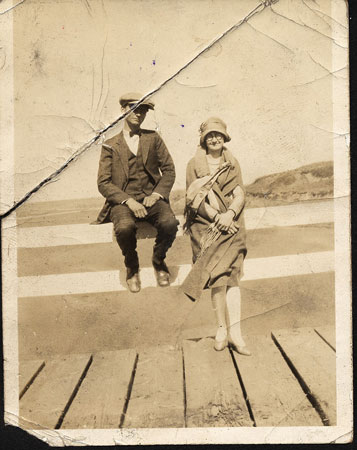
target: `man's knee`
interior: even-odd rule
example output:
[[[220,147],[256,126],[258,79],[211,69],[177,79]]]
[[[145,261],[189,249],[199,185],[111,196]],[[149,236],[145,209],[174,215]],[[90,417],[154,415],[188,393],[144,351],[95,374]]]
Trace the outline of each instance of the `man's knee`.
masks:
[[[122,239],[129,239],[136,236],[136,229],[137,228],[134,222],[127,222],[119,221],[114,223],[114,231],[117,238]]]
[[[136,232],[136,227],[135,220],[132,215],[129,209],[126,205],[117,205],[112,208],[111,213],[111,220],[113,224],[116,237],[131,238]]]
[[[169,216],[171,217],[164,217],[159,221],[158,226],[159,230],[164,233],[171,236],[175,236],[177,232],[179,222],[177,220],[174,216]]]

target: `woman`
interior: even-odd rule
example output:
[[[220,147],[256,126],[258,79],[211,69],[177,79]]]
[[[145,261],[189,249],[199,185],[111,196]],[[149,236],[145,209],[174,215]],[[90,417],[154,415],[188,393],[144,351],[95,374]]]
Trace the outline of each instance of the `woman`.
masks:
[[[195,302],[200,296],[203,289],[211,289],[212,305],[216,316],[218,328],[215,340],[215,349],[219,351],[224,349],[229,343],[234,350],[243,355],[250,355],[241,333],[241,298],[239,281],[243,273],[243,262],[247,251],[245,241],[245,230],[243,212],[245,197],[239,163],[223,144],[230,141],[225,122],[218,118],[210,118],[200,126],[200,142],[195,155],[188,163],[186,176],[187,186],[185,215],[186,219],[185,229],[190,233],[194,265],[181,287],[184,293]]]

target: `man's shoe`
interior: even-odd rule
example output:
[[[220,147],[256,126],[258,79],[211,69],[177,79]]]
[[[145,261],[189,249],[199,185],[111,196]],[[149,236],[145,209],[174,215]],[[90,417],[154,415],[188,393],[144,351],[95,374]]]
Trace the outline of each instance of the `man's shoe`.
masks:
[[[153,265],[155,272],[158,284],[161,287],[166,287],[170,285],[169,275],[169,271],[164,261],[161,261],[160,264],[155,263],[153,259]]]
[[[130,291],[130,292],[135,293],[139,292],[141,288],[140,280],[138,272],[132,276],[132,277],[127,279],[127,284]]]
[[[158,270],[160,271],[155,271],[156,273],[157,283],[158,281],[159,286],[163,287],[170,286],[169,273],[163,270]]]

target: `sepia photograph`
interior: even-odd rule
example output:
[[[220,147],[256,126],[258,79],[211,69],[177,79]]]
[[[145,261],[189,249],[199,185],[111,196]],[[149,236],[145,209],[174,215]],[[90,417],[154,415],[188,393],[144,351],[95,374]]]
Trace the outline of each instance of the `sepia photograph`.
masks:
[[[51,446],[199,444],[347,443],[352,441],[352,337],[350,235],[350,178],[348,30],[348,4],[343,0],[0,0],[0,125],[4,380],[5,392],[5,423],[21,428]]]

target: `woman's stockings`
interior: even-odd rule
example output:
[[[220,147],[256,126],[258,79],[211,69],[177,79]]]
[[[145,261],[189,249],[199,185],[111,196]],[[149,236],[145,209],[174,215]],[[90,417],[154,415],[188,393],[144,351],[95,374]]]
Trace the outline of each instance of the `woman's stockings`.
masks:
[[[216,338],[217,341],[223,341],[227,336],[226,308],[226,286],[220,287],[212,288],[211,293],[212,307],[215,312],[218,329],[217,331]]]
[[[228,287],[226,296],[227,312],[227,320],[229,333],[232,340],[236,345],[243,347],[245,346],[245,343],[241,333],[241,295],[239,287]]]

